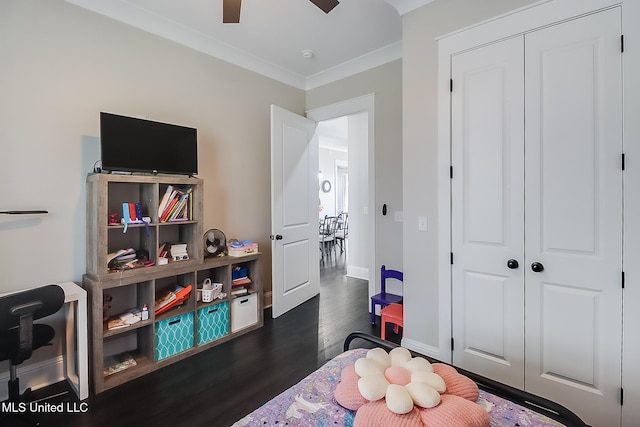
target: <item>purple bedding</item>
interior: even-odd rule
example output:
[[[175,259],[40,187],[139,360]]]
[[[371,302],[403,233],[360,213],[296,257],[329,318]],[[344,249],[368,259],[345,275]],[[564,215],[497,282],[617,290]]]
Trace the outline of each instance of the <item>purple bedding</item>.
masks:
[[[285,391],[235,423],[233,427],[256,426],[302,426],[306,427],[335,426],[352,426],[355,413],[340,406],[334,398],[333,394],[336,386],[340,380],[341,373],[344,367],[354,363],[359,358],[366,356],[368,349],[354,349],[341,354],[336,357],[295,385]],[[529,427],[560,426],[563,425],[543,415],[504,399],[481,390],[477,403],[486,409],[489,414],[492,427],[503,426],[525,426]]]

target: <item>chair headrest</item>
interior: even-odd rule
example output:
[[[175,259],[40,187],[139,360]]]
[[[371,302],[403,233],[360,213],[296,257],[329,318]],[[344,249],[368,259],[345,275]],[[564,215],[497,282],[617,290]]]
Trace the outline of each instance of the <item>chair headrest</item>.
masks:
[[[0,329],[8,329],[17,326],[20,322],[20,316],[32,313],[34,320],[54,314],[63,306],[65,297],[64,290],[59,286],[53,284],[7,295],[0,297]]]

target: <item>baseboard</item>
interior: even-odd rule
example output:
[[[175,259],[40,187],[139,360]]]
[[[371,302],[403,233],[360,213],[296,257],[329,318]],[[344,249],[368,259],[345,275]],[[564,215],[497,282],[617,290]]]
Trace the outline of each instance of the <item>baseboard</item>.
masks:
[[[347,271],[346,276],[364,280],[369,280],[369,270],[368,268],[352,266],[351,265],[347,265]]]
[[[64,370],[64,359],[62,355],[58,357],[40,362],[18,366],[17,373],[20,383],[20,392],[22,393],[25,389],[29,387],[34,390],[56,383],[65,379]],[[0,373],[0,383],[5,386],[0,385],[0,401],[5,401],[8,397],[8,389],[7,385],[11,374],[8,371]]]

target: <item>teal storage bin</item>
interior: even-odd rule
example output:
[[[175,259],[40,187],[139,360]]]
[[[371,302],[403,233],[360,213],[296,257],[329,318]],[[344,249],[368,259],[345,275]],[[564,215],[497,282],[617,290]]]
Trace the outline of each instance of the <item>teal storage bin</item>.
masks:
[[[168,358],[193,347],[194,343],[194,313],[190,312],[178,316],[156,322],[155,329],[155,360],[158,361]]]
[[[221,303],[202,308],[197,311],[198,328],[197,337],[197,341],[198,345],[202,345],[225,336],[229,334],[229,302],[226,301]]]

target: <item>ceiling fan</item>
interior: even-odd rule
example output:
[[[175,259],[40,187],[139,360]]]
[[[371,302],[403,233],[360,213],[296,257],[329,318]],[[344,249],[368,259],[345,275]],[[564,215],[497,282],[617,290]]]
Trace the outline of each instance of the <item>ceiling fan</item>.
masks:
[[[241,0],[223,0],[223,23],[239,23],[240,18]],[[328,13],[335,7],[340,3],[336,0],[309,0],[319,8],[326,13]]]

